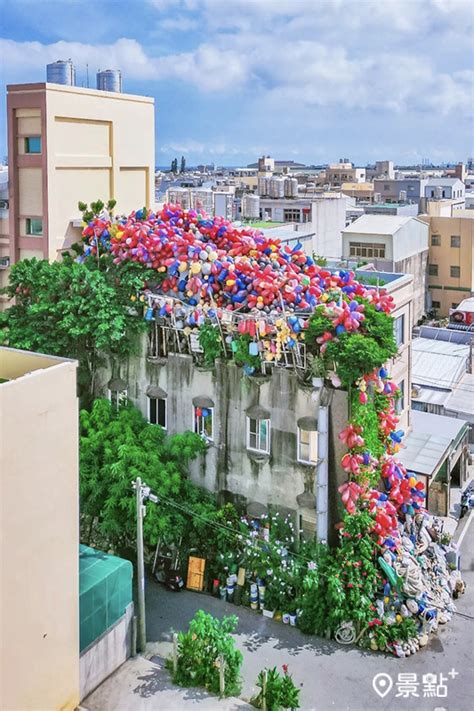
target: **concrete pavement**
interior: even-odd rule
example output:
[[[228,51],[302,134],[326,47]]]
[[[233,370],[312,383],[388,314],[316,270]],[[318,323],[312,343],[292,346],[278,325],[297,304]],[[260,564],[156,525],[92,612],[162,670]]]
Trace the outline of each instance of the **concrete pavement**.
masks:
[[[170,652],[172,631],[185,630],[188,622],[199,608],[219,617],[236,613],[240,619],[235,640],[244,655],[242,697],[248,699],[256,692],[255,682],[258,672],[264,667],[288,664],[295,682],[301,685],[301,706],[306,711],[326,711],[332,708],[342,711],[364,711],[371,708],[380,711],[432,711],[438,708],[454,711],[464,711],[473,705],[474,683],[472,667],[474,627],[474,523],[472,519],[461,544],[461,562],[464,578],[468,586],[466,594],[457,601],[458,611],[450,622],[431,638],[429,645],[414,656],[404,659],[367,652],[356,647],[342,647],[334,641],[303,635],[299,630],[265,618],[246,608],[238,607],[209,596],[189,592],[171,593],[151,583],[147,587],[148,638],[157,642],[152,647],[155,652],[166,655]],[[429,673],[446,677],[447,697],[423,697],[422,676]],[[419,697],[397,698],[399,674],[417,674]],[[382,699],[375,692],[372,686],[374,676],[380,673],[389,674],[393,681],[393,690]],[[446,675],[453,669],[458,673],[454,679]]]
[[[188,689],[176,686],[171,683],[168,673],[163,666],[141,656],[130,659],[83,701],[80,708],[86,711],[148,711],[160,709],[160,711],[176,711],[193,706],[200,709],[226,711],[238,711],[252,708],[240,699],[230,698],[221,700],[199,688]]]
[[[234,699],[220,700],[199,689],[183,689],[173,686],[163,668],[153,663],[154,655],[166,656],[171,652],[172,631],[184,630],[197,610],[203,609],[218,617],[235,613],[239,619],[236,641],[244,656],[242,698],[247,701],[256,693],[255,682],[259,671],[266,666],[280,666],[287,663],[294,680],[301,688],[301,708],[305,711],[364,711],[374,709],[383,711],[468,711],[474,697],[474,681],[472,668],[474,625],[474,519],[472,513],[461,525],[457,535],[461,541],[461,565],[468,592],[457,601],[458,611],[449,624],[442,628],[419,653],[406,659],[367,652],[356,647],[342,647],[334,641],[303,635],[299,630],[265,618],[247,608],[237,607],[207,595],[188,592],[172,593],[150,581],[147,585],[147,635],[150,642],[147,648],[148,659],[141,657],[130,660],[83,702],[83,707],[89,711],[145,711],[149,709],[180,710],[197,704],[202,709],[221,709],[225,711],[250,707],[243,701]],[[444,677],[444,688],[438,691],[448,696],[424,696],[423,677],[426,673]],[[381,673],[389,674],[393,682],[392,690],[382,699],[371,686],[374,676]],[[399,697],[399,674],[416,674],[416,696]],[[449,673],[455,669],[454,679]]]

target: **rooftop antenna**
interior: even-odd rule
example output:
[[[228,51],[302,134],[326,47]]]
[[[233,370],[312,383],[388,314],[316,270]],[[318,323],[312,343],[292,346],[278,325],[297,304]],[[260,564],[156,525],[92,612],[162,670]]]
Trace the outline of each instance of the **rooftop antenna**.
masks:
[[[86,85],[88,89],[89,87],[89,76],[88,63],[86,63]]]

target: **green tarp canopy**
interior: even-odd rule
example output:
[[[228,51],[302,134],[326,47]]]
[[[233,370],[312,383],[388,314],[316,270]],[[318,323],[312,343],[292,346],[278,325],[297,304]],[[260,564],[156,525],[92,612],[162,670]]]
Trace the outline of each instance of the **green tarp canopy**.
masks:
[[[132,600],[132,587],[133,567],[131,562],[115,556],[109,555],[84,545],[79,545],[80,628],[80,648],[81,652],[96,640],[124,615],[126,609]]]

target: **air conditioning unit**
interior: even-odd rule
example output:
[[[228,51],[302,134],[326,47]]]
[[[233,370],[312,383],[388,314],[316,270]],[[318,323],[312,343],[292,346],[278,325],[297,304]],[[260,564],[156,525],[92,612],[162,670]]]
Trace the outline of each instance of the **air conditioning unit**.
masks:
[[[0,257],[0,269],[7,269],[10,265],[10,257],[8,256],[4,256],[6,257]]]
[[[0,199],[0,209],[8,209],[9,207],[9,201],[7,200],[2,199],[1,201]]]

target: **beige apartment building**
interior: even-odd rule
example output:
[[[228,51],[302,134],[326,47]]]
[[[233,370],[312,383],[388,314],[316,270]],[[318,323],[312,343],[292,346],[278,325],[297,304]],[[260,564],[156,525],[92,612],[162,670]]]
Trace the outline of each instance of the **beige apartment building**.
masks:
[[[6,348],[0,348],[0,589],[1,593],[0,620],[1,654],[0,708],[9,711],[70,711],[79,704],[79,594],[78,571],[79,510],[78,463],[78,402],[76,394],[76,361]]]
[[[7,85],[9,176],[9,254],[11,263],[29,257],[56,259],[61,250],[80,236],[78,201],[106,200],[113,198],[117,200],[117,211],[127,213],[133,209],[154,205],[154,102],[153,98],[50,83]]]
[[[462,300],[471,296],[474,292],[474,213],[471,217],[468,211],[464,211],[462,216],[443,217],[423,215],[419,217],[429,223],[429,247],[428,286],[432,301],[432,308],[436,309],[438,315],[442,317],[448,317],[450,308],[455,308]]]

